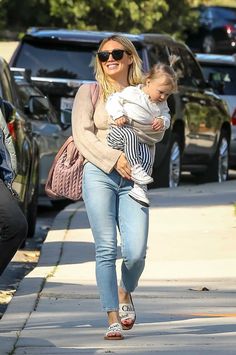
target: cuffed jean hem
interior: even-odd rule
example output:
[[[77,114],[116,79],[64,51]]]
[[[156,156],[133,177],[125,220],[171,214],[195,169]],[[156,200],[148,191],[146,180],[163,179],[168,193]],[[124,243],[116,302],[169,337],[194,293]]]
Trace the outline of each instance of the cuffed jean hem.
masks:
[[[107,312],[117,312],[120,310],[118,308],[114,309],[115,308],[103,307],[102,306],[102,310],[103,310]]]

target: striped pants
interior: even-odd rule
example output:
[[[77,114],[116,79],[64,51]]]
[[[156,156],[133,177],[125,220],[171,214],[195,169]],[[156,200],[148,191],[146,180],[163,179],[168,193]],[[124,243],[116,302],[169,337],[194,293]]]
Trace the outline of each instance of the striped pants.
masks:
[[[131,167],[140,164],[143,168],[149,175],[152,170],[153,158],[148,145],[144,143],[140,142],[139,138],[135,132],[130,127],[124,126],[121,127],[111,126],[107,137],[108,145],[115,149],[121,150],[124,152],[127,159]]]

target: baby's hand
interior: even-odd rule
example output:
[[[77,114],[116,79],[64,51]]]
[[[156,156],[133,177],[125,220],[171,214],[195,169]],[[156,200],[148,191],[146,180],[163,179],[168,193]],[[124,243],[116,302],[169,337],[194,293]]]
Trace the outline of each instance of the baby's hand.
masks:
[[[161,118],[159,118],[155,117],[153,121],[152,126],[153,130],[157,131],[162,130],[164,130],[164,120]]]
[[[128,119],[124,116],[123,116],[119,117],[119,118],[115,120],[115,124],[119,127],[123,126],[124,124],[128,122]]]

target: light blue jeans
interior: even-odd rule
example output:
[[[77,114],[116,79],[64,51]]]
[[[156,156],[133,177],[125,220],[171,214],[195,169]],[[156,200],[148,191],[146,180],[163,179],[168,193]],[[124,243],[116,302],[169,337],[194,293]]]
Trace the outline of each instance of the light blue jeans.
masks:
[[[149,210],[131,198],[128,194],[132,187],[133,183],[123,178],[114,170],[109,174],[107,174],[89,162],[85,164],[83,180],[83,196],[90,224],[95,242],[96,260],[96,277],[101,299],[102,306],[105,311],[117,311],[119,307],[117,277],[116,270],[117,248],[117,226],[118,226],[121,238],[121,252],[123,260],[122,265],[120,286],[128,292],[134,291],[144,268],[145,262],[147,243],[149,219]]]

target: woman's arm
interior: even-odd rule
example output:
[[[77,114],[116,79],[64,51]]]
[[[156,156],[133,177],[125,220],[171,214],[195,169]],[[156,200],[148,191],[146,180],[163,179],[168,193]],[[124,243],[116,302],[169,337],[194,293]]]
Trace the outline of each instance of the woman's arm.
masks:
[[[94,112],[94,108],[91,99],[90,88],[90,84],[85,84],[80,87],[76,95],[73,106],[72,113],[72,134],[76,145],[83,156],[89,161],[107,173],[110,173],[115,166],[119,157],[122,153],[121,151],[113,149],[104,143],[99,140],[95,134],[95,127],[93,117]]]

